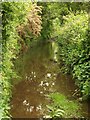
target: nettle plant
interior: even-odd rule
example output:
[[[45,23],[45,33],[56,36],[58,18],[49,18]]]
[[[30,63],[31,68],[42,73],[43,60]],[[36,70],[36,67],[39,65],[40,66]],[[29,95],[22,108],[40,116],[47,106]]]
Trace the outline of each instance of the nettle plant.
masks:
[[[76,78],[76,83],[79,87],[82,93],[83,98],[87,98],[90,94],[89,88],[90,80],[90,76],[89,72],[90,66],[90,59],[89,61],[90,55],[90,46],[89,41],[87,37],[88,25],[88,14],[84,12],[81,13],[76,15],[72,14],[65,16],[64,18],[66,21],[64,25],[60,28],[60,33],[58,41],[59,48],[60,52],[60,56],[61,56],[63,61],[65,65],[64,66],[64,70],[69,73],[72,72],[74,78]]]

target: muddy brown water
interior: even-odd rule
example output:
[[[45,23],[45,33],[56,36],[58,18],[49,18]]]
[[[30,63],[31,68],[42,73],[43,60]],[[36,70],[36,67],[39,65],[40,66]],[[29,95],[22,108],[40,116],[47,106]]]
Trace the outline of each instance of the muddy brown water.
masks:
[[[45,96],[48,95],[50,93],[57,92],[61,92],[59,93],[63,94],[68,97],[68,98],[73,100],[78,98],[75,96],[73,96],[74,93],[77,88],[75,85],[74,81],[70,75],[65,75],[60,72],[59,66],[57,62],[53,61],[54,55],[54,49],[50,43],[48,44],[42,44],[38,43],[40,44],[34,44],[32,48],[28,49],[28,51],[22,55],[16,60],[15,64],[15,68],[19,76],[21,76],[21,78],[13,79],[12,95],[11,104],[11,108],[10,112],[12,117],[15,118],[39,118],[43,117],[46,111],[46,105],[49,104],[49,101],[47,97]],[[89,108],[88,102],[84,102],[86,103],[82,103],[82,113],[84,117],[90,117],[90,112],[88,106]]]

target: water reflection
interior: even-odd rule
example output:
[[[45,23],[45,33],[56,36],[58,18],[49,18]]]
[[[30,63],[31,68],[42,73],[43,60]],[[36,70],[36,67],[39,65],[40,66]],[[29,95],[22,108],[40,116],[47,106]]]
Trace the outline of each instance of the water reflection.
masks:
[[[16,72],[17,70],[18,74],[23,78],[19,79],[14,79],[13,81],[13,85],[14,85],[12,90],[13,92],[13,96],[11,102],[11,113],[12,117],[17,118],[38,118],[42,117],[45,113],[46,109],[46,104],[50,103],[49,102],[49,100],[46,96],[50,93],[57,91],[64,94],[68,96],[69,99],[74,99],[72,96],[76,88],[76,87],[74,84],[74,82],[71,76],[64,75],[61,73],[59,73],[59,67],[57,63],[55,63],[52,59],[55,57],[54,52],[52,49],[52,45],[50,44],[36,44],[26,52],[24,55],[19,57],[15,64]]]

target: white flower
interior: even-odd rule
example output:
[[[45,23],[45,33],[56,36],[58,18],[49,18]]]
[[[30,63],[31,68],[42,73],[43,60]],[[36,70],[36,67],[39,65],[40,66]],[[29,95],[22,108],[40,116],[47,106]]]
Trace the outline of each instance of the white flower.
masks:
[[[43,109],[42,108],[40,104],[37,108],[36,106],[36,111]]]
[[[40,94],[44,93],[42,92],[41,90]]]
[[[43,81],[42,80],[39,86],[42,86],[43,85]]]
[[[26,105],[27,101],[28,100],[24,100],[23,103],[23,105]]]
[[[29,111],[32,112],[34,108],[34,106],[30,106],[30,107]]]
[[[35,78],[36,78],[35,74],[34,77]]]
[[[51,74],[49,73],[47,73],[47,77],[50,78],[51,76]]]
[[[49,86],[49,83],[45,83],[46,86]]]
[[[52,84],[53,85],[55,85],[54,81]]]

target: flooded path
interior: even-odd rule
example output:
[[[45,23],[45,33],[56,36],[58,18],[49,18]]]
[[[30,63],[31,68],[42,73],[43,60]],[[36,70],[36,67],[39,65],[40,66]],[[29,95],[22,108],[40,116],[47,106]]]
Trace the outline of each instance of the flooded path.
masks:
[[[12,95],[11,106],[11,110],[10,112],[13,118],[42,118],[44,115],[46,111],[46,104],[50,104],[48,103],[50,102],[46,96],[50,93],[59,92],[62,94],[63,94],[69,98],[70,99],[75,99],[77,98],[73,97],[72,96],[77,88],[74,83],[74,81],[71,76],[63,75],[60,71],[59,66],[57,62],[53,60],[54,56],[54,50],[51,45],[52,44],[41,44],[39,43],[34,45],[33,44],[32,48],[28,49],[27,53],[25,53],[19,57],[15,63],[15,68],[19,76],[21,76],[21,78],[15,79],[13,81]],[[88,116],[88,109],[86,103],[83,109],[83,114],[85,110],[86,111],[84,115]],[[87,112],[86,110],[87,109]]]

